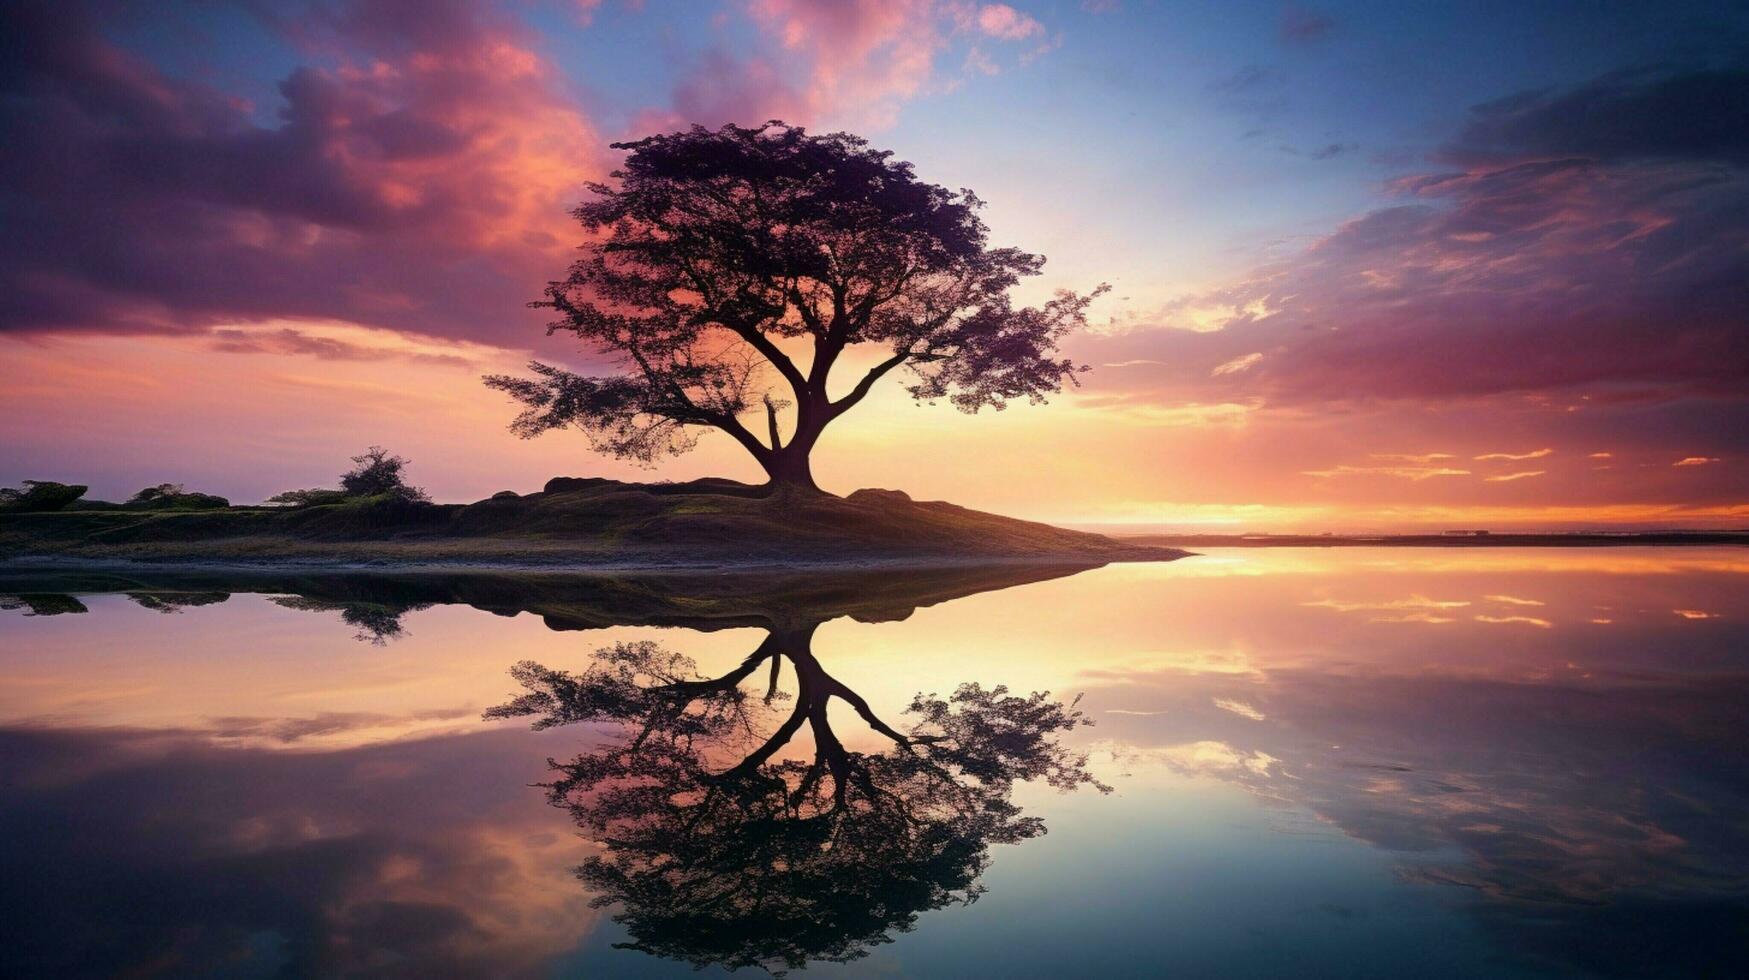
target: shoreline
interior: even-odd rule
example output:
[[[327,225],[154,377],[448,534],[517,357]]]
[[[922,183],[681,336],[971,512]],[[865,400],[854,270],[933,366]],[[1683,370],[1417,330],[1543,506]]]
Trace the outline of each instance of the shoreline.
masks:
[[[1525,547],[1548,548],[1641,546],[1646,547],[1749,546],[1749,531],[1673,531],[1669,532],[1574,532],[1568,533],[1506,532],[1472,535],[1420,534],[1380,535],[1232,535],[1143,533],[1106,535],[1116,542],[1180,548],[1362,547],[1477,548],[1500,547]]]
[[[138,559],[68,555],[36,555],[0,557],[0,579],[27,578],[31,574],[161,572],[214,573],[298,573],[381,575],[441,575],[458,574],[578,577],[635,574],[642,577],[748,574],[845,573],[859,572],[965,570],[1012,567],[1099,567],[1107,564],[1163,562],[1198,556],[1193,552],[1170,548],[1151,548],[1158,554],[1121,554],[1117,557],[1068,553],[1060,554],[975,556],[897,556],[856,558],[689,562],[620,561],[594,562],[514,562],[422,560],[406,562],[389,560],[341,561],[304,557],[273,558],[260,560]]]
[[[0,515],[0,564],[42,560],[140,566],[222,566],[294,569],[390,569],[429,566],[451,569],[590,571],[605,573],[968,567],[1018,563],[1091,563],[1175,560],[1185,551],[984,513],[944,502],[916,501],[900,491],[864,489],[843,497],[792,493],[751,495],[749,487],[721,482],[674,485],[630,484],[598,479],[555,478],[539,493],[449,506],[379,497],[284,509],[234,508],[179,511],[68,510]]]

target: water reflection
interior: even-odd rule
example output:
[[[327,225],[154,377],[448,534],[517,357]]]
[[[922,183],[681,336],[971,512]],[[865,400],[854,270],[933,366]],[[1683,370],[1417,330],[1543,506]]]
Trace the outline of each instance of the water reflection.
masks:
[[[407,632],[402,622],[403,615],[433,606],[434,602],[404,602],[391,604],[327,599],[303,595],[271,596],[272,603],[288,609],[311,612],[337,612],[344,623],[356,629],[353,639],[379,646],[405,636]]]
[[[1749,969],[1749,696],[1743,623],[1668,613],[1669,595],[1704,594],[1726,607],[1743,608],[1745,581],[1691,574],[1658,582],[1519,578],[1516,591],[1499,591],[1505,568],[1323,579],[1283,587],[1273,617],[1228,633],[1250,638],[1225,657],[1161,657],[1144,666],[1090,670],[1089,700],[1109,707],[1117,733],[1102,746],[1125,773],[1151,766],[1243,788],[1271,805],[1309,812],[1324,825],[1396,857],[1399,876],[1440,890],[1462,905],[1518,957],[1554,970],[1606,976],[1737,976]],[[1688,572],[1673,560],[1664,574]],[[1320,628],[1311,615],[1339,621]]]
[[[521,801],[527,793],[528,736],[500,731],[319,752],[223,747],[192,731],[0,729],[0,909],[0,977],[188,977],[529,976],[572,947],[591,921],[585,900],[561,869],[581,856],[577,843]]]
[[[0,594],[0,610],[21,611],[24,616],[48,616],[87,613],[88,609],[76,596],[53,593],[18,593],[14,594]]]
[[[520,976],[544,973],[589,931],[593,905],[617,904],[640,949],[692,962],[782,967],[854,958],[935,907],[976,899],[989,845],[1036,837],[1043,825],[1008,801],[1015,781],[1036,779],[1063,786],[1097,785],[1056,736],[1086,722],[1071,706],[966,684],[947,698],[919,697],[903,734],[876,719],[867,702],[826,670],[809,648],[818,623],[843,616],[869,621],[907,617],[919,606],[1079,570],[1014,566],[894,575],[651,578],[224,574],[172,568],[123,574],[57,573],[0,601],[27,616],[90,613],[80,594],[114,593],[151,612],[178,612],[258,590],[278,609],[334,614],[378,646],[409,637],[401,617],[440,603],[472,605],[502,615],[533,611],[554,631],[655,623],[704,631],[759,626],[768,636],[736,671],[708,680],[693,677],[693,661],[645,642],[608,646],[579,677],[525,663],[515,672],[528,691],[490,716],[536,715],[536,730],[575,722],[637,724],[631,742],[560,765],[549,792],[579,826],[597,831],[594,846],[555,831],[527,792],[532,736],[498,729],[329,750],[285,751],[321,739],[461,716],[451,708],[392,713],[331,710],[300,718],[208,714],[198,726],[149,729],[30,723],[0,729],[1,880],[0,976]],[[859,752],[834,736],[828,702],[849,704],[891,742],[884,752]],[[791,701],[796,707],[761,746],[742,744],[760,717]],[[815,747],[809,764],[781,756],[804,729]],[[764,693],[743,692],[738,683],[769,662]],[[795,691],[780,690],[779,666],[787,662]],[[728,765],[712,760],[748,748]]]
[[[437,605],[461,605],[504,616],[532,613],[553,630],[582,630],[631,625],[675,626],[703,630],[766,626],[776,621],[820,623],[843,616],[863,623],[905,619],[917,609],[983,592],[1073,575],[1098,565],[1017,563],[976,566],[945,566],[892,570],[877,567],[844,570],[633,573],[394,571],[289,571],[252,567],[216,568],[142,565],[122,571],[0,564],[0,610],[16,609],[29,616],[88,612],[76,595],[124,594],[142,607],[169,611],[223,602],[240,591],[264,595],[285,609],[337,613],[368,640],[390,640],[405,634],[402,616]]]
[[[0,904],[0,975],[686,975],[695,964],[889,975],[1737,976],[1749,971],[1749,631],[1749,564],[1722,550],[1589,553],[1246,552],[1160,566],[861,573],[842,577],[224,574],[188,569],[0,576]],[[1116,795],[1049,793],[1051,771],[1086,788],[1081,756]],[[967,681],[1083,695],[1079,705],[1021,698]]]
[[[913,926],[919,913],[978,898],[990,846],[1038,837],[1045,828],[1011,801],[1015,783],[1038,780],[1064,790],[1086,785],[1107,792],[1086,770],[1086,758],[1064,749],[1058,737],[1089,722],[1073,705],[964,682],[948,697],[918,694],[905,711],[904,732],[879,719],[863,697],[829,673],[811,649],[816,623],[776,629],[734,669],[715,678],[698,677],[692,660],[648,642],[603,647],[585,672],[576,675],[525,661],[513,671],[527,693],[486,713],[493,718],[533,716],[535,728],[605,722],[614,729],[612,740],[555,768],[547,797],[605,849],[578,867],[577,875],[632,937],[623,947],[700,966],[761,967],[778,975],[814,961],[849,962]],[[886,743],[882,752],[851,751],[833,728],[827,707],[840,700]],[[741,684],[769,662],[769,679],[763,698],[752,698]],[[805,726],[812,737],[811,756],[779,758]],[[784,696],[795,702],[774,729],[757,717]],[[779,689],[786,661],[795,680],[793,696]]]

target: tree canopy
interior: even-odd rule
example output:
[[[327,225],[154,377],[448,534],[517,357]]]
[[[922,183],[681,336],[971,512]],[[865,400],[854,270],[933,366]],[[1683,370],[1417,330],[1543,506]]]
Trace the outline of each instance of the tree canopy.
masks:
[[[910,372],[909,393],[919,400],[945,399],[966,413],[1001,407],[1017,397],[1040,402],[1084,370],[1058,354],[1059,339],[1081,325],[1093,296],[1061,291],[1042,306],[1015,308],[1008,293],[1024,278],[1039,274],[1044,258],[1010,247],[991,247],[976,195],[920,181],[910,165],[848,133],[815,135],[774,120],[758,127],[702,128],[612,145],[628,153],[612,184],[590,183],[591,198],[573,212],[589,236],[580,257],[534,306],[555,311],[548,333],[571,333],[619,365],[619,373],[591,377],[534,361],[532,377],[488,376],[486,382],[526,405],[511,429],[526,438],[563,426],[580,428],[599,451],[645,463],[690,449],[700,432],[716,428],[737,440],[777,483],[813,487],[809,455],[826,426],[865,398],[876,383],[902,366]],[[855,363],[849,381],[834,385],[834,368]],[[763,434],[742,419],[764,410]],[[846,357],[847,351],[867,347],[874,355]]]
[[[80,499],[89,488],[84,485],[69,485],[53,481],[23,480],[19,487],[0,487],[0,512],[13,511],[23,512],[38,511],[56,511],[64,509]]]
[[[399,503],[429,502],[429,496],[424,489],[406,483],[405,472],[412,460],[392,453],[380,446],[373,445],[360,455],[350,457],[355,467],[340,476],[341,489],[321,488],[289,490],[268,498],[267,503],[302,507],[341,503],[358,498],[383,497]]]

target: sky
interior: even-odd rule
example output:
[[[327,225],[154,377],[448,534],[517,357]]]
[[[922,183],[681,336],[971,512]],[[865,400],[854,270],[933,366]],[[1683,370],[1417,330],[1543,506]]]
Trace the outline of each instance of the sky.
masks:
[[[1049,258],[1020,300],[1112,284],[1065,350],[1092,370],[1050,403],[971,415],[911,402],[895,380],[831,428],[815,455],[815,477],[836,493],[874,485],[1040,520],[1230,531],[1749,526],[1749,8],[1734,3],[1152,3],[1136,0],[1004,4],[949,0],[364,0],[131,3],[6,3],[0,21],[0,485],[28,478],[83,483],[110,500],[167,480],[248,503],[290,488],[332,485],[352,455],[378,443],[413,459],[409,476],[445,502],[536,490],[552,475],[759,480],[758,468],[725,436],[650,471],[595,455],[578,433],[519,440],[505,429],[516,407],[478,381],[536,358],[582,368],[599,361],[543,332],[544,316],[524,305],[563,272],[583,234],[567,213],[620,157],[609,143],[677,129],[780,119],[819,131],[850,130],[912,162],[924,180],[978,192],[994,239]]]

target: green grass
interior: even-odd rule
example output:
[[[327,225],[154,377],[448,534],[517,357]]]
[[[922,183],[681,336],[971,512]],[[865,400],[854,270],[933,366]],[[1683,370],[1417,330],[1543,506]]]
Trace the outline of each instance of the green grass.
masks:
[[[943,503],[920,503],[891,491],[860,491],[847,497],[795,493],[753,498],[702,487],[658,487],[602,481],[580,489],[459,505],[415,503],[389,498],[368,498],[301,508],[238,507],[195,512],[78,511],[0,516],[0,558],[53,556],[88,559],[205,562],[298,560],[347,563],[688,564],[705,565],[1068,558],[1100,561],[1173,557],[1170,550],[1141,548],[1096,535],[991,515]]]

